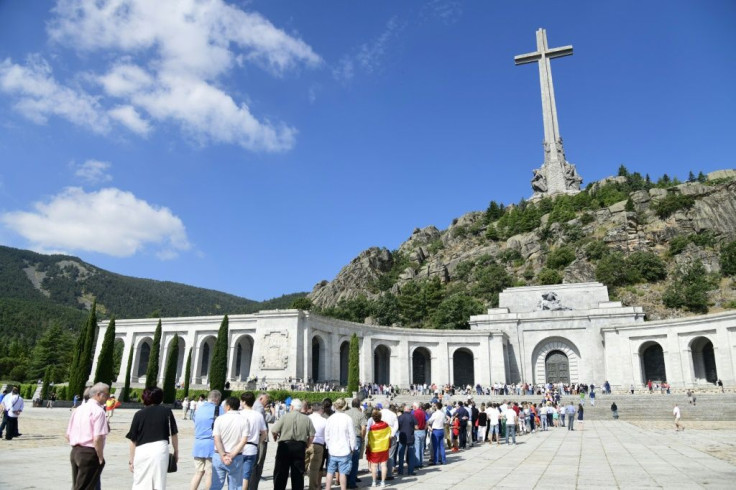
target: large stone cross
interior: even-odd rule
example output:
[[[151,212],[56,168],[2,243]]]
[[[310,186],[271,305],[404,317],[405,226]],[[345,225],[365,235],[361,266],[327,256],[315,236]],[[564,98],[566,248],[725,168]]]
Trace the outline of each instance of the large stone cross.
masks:
[[[514,58],[516,65],[525,64],[534,62],[538,63],[543,111],[545,160],[542,168],[534,171],[534,178],[531,183],[536,196],[540,196],[560,194],[570,194],[578,192],[582,179],[578,176],[574,166],[566,161],[562,140],[559,130],[551,70],[550,59],[564,56],[573,55],[573,46],[567,46],[549,49],[547,43],[546,30],[541,28],[536,31],[537,51],[530,53],[519,55]]]

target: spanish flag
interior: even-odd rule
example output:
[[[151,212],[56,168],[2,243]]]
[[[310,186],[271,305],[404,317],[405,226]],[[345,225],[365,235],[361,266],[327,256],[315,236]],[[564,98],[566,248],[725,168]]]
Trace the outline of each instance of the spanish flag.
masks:
[[[367,440],[366,457],[369,462],[374,463],[380,463],[388,460],[391,434],[391,429],[385,422],[381,421],[370,426],[367,436]]]

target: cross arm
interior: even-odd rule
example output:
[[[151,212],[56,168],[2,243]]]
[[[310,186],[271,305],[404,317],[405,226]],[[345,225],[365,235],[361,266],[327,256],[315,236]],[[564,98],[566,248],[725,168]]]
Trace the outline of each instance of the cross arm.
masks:
[[[572,45],[571,45],[550,49],[546,51],[545,55],[549,58],[554,58],[566,56],[573,54],[573,49]]]
[[[520,55],[514,57],[515,65],[527,64],[528,63],[537,62],[541,57],[541,53],[538,51],[534,52]]]

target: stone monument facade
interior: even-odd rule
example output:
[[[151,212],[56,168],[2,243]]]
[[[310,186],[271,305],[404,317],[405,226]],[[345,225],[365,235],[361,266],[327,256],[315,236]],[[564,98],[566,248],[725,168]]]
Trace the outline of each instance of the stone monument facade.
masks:
[[[546,30],[541,28],[536,31],[537,43],[537,51],[516,56],[515,61],[516,65],[531,63],[537,63],[539,68],[544,127],[544,162],[542,167],[533,171],[534,176],[531,182],[534,193],[532,200],[562,194],[575,194],[579,192],[582,179],[578,174],[574,165],[566,160],[562,137],[560,135],[551,70],[550,60],[554,58],[572,55],[574,49],[571,45],[552,49],[548,48],[546,34]]]

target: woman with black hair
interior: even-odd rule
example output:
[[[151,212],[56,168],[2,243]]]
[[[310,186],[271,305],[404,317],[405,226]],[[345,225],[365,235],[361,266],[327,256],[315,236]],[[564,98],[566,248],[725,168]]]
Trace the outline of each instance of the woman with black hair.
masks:
[[[126,436],[130,441],[129,469],[133,474],[133,482],[132,489],[161,490],[166,489],[166,479],[169,462],[169,436],[174,450],[173,459],[178,462],[178,431],[175,418],[170,408],[161,405],[163,398],[163,392],[159,387],[145,388],[142,396],[144,407],[134,415],[129,432]]]

